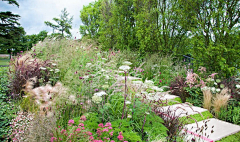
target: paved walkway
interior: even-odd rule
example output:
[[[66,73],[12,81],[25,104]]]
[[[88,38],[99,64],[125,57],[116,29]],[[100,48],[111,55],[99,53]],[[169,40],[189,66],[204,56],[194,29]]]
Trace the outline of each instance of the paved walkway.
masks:
[[[207,119],[196,123],[185,125],[183,131],[181,131],[186,133],[185,140],[185,141],[189,141],[191,142],[194,138],[195,142],[214,142],[228,136],[236,133],[240,131],[240,126],[236,125],[226,122],[213,118],[209,119]],[[149,95],[146,97],[149,99],[160,99],[164,101],[165,100],[172,100],[178,97],[178,96],[168,94],[167,92],[163,92],[159,91],[161,89],[156,86],[153,85],[151,81],[149,81],[142,83],[141,78],[129,77],[128,76],[128,80],[132,81],[133,84],[137,86],[143,86],[144,89],[149,88],[158,92],[154,93],[142,92],[140,93]],[[170,109],[176,116],[180,115],[180,117],[182,117],[201,113],[209,110],[202,108],[190,105],[185,103],[183,104],[184,103],[180,104],[173,104],[175,105],[160,107],[162,108],[163,112],[168,110]],[[120,76],[119,77],[120,80],[124,80],[125,78],[126,77]],[[239,140],[240,142],[240,137]]]

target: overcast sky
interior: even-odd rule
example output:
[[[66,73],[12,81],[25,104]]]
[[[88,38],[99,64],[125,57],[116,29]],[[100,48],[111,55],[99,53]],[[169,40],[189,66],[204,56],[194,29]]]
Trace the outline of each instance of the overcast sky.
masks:
[[[44,21],[49,21],[54,23],[53,18],[56,17],[60,17],[61,13],[61,12],[65,7],[70,16],[73,16],[72,28],[71,32],[74,38],[75,37],[80,38],[79,29],[79,27],[82,23],[80,19],[80,11],[83,7],[83,5],[87,5],[91,2],[93,2],[96,0],[17,0],[20,6],[19,7],[7,4],[7,2],[0,1],[0,11],[10,11],[21,16],[20,23],[24,28],[27,34],[29,35],[34,34],[38,34],[40,31],[45,30],[49,32],[50,33],[52,33],[52,29],[44,24]]]

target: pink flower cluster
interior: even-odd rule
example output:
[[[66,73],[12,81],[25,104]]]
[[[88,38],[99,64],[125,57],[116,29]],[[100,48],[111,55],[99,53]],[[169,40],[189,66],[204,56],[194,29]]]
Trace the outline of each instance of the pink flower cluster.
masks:
[[[32,124],[31,123],[33,120],[33,115],[29,113],[18,112],[17,117],[14,119],[12,121],[10,127],[11,125],[11,135],[8,137],[13,139],[11,140],[14,142],[20,141],[24,141],[24,138],[26,134],[25,133],[31,126]]]
[[[56,133],[55,137],[53,134],[50,141],[52,142],[59,141],[70,141],[72,142],[81,139],[89,140],[89,142],[107,142],[105,141],[116,142],[113,140],[113,135],[114,131],[112,131],[112,124],[109,122],[108,121],[105,125],[102,123],[99,124],[97,130],[96,135],[97,133],[97,138],[94,138],[92,133],[91,132],[86,130],[84,126],[85,126],[84,123],[79,123],[79,125],[77,126],[73,126],[74,122],[75,121],[71,119],[67,122],[70,127],[71,128],[67,130],[59,128],[61,127],[56,128],[57,133]],[[126,141],[124,141],[124,136],[123,138],[122,132],[120,132],[117,138],[119,138],[117,139],[124,142],[128,142]],[[84,116],[83,115],[80,119],[82,122],[86,121],[86,117]]]
[[[189,72],[187,72],[186,83],[188,84],[190,88],[194,86],[194,85],[198,83],[198,80],[196,80],[200,77],[195,73]]]

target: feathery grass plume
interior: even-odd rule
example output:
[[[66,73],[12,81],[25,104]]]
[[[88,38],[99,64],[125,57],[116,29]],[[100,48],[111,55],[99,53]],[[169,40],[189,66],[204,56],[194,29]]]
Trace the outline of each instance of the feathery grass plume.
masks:
[[[204,108],[209,110],[210,111],[212,104],[211,100],[212,102],[212,94],[210,89],[208,88],[204,89],[202,89],[204,99],[203,97],[203,106]]]
[[[226,109],[228,102],[230,98],[229,92],[228,88],[224,88],[221,92],[216,94],[216,95],[213,99],[213,103],[214,111],[217,117],[221,109],[222,108]]]
[[[54,87],[48,84],[45,86],[41,86],[33,89],[34,83],[35,82],[31,82],[37,79],[36,78],[32,78],[26,81],[28,82],[25,84],[25,88],[24,90],[26,94],[29,94],[24,98],[26,99],[30,99],[30,101],[34,101],[39,107],[40,111],[39,112],[41,115],[49,117],[53,115],[54,111],[55,110],[53,110],[56,103],[60,104],[62,100],[67,100],[68,98],[66,94],[66,91],[67,89],[63,87],[61,83],[57,82]],[[71,98],[73,98],[72,96]]]

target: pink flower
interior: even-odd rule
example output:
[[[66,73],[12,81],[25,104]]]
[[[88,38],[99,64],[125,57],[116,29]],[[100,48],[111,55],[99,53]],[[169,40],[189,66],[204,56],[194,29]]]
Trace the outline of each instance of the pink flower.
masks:
[[[111,137],[112,136],[113,136],[113,131],[109,133]]]
[[[108,127],[108,129],[112,129],[112,127]]]
[[[116,142],[113,140],[109,141],[112,142]]]
[[[117,138],[121,141],[123,140],[123,137],[120,133]]]
[[[78,132],[82,130],[79,128],[76,129],[77,133]]]
[[[86,121],[86,116],[82,115],[84,116],[81,116],[80,120]]]
[[[53,141],[58,139],[54,137],[53,137],[52,136],[50,141],[53,142],[55,142]]]
[[[208,76],[211,77],[213,80],[214,78],[214,76],[218,73],[214,73]]]
[[[85,124],[81,123],[77,126],[83,127],[84,125]]]
[[[105,125],[105,127],[111,127],[111,123],[109,122],[108,121]]]
[[[106,129],[103,129],[103,132],[108,132],[110,130]]]
[[[87,135],[91,136],[93,134],[91,132],[87,132]]]
[[[61,132],[62,133],[66,132],[66,130],[62,129]]]
[[[104,126],[101,122],[98,126],[103,128]]]
[[[71,119],[67,122],[70,124],[74,124],[74,120]]]
[[[127,142],[129,141],[125,141],[123,142]]]
[[[90,138],[90,140],[94,140],[93,136],[90,136],[89,140]]]

